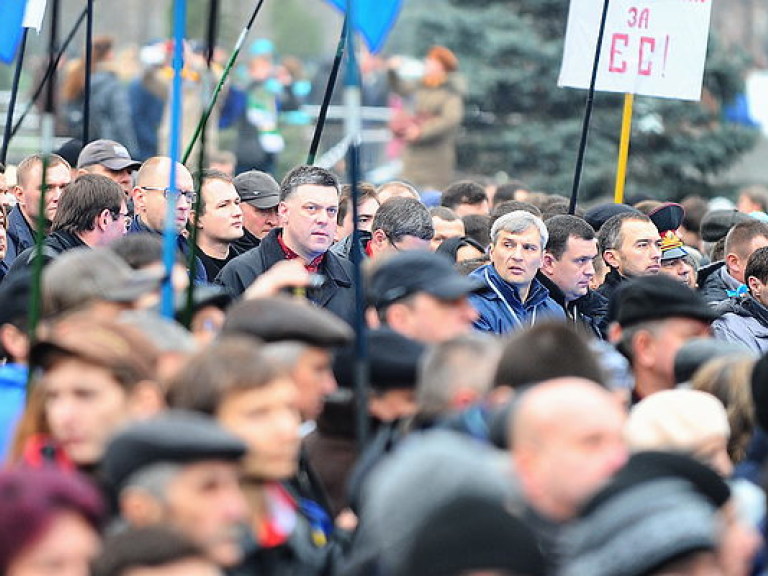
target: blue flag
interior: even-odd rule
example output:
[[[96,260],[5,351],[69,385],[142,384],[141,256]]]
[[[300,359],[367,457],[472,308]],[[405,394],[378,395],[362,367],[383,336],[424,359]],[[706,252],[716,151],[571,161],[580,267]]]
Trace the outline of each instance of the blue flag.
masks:
[[[14,60],[22,33],[22,26],[26,4],[26,0],[0,0],[0,61],[10,63]]]
[[[389,33],[393,27],[401,9],[402,0],[354,0],[354,27],[363,37],[370,51],[375,54],[381,50]],[[343,12],[346,12],[347,0],[326,0]]]

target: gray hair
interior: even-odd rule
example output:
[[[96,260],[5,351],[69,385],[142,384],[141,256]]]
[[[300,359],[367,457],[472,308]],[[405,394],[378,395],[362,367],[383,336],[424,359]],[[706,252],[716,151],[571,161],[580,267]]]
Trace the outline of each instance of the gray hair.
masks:
[[[372,227],[373,231],[381,229],[392,242],[397,242],[405,236],[412,236],[424,240],[431,240],[435,234],[431,216],[428,210],[419,200],[405,197],[394,197],[380,206],[373,219]]]
[[[280,341],[265,344],[261,350],[265,361],[272,366],[279,372],[284,373],[291,372],[297,365],[302,354],[306,351],[309,346],[304,343],[296,341]]]
[[[180,472],[182,468],[181,464],[168,462],[157,462],[140,468],[131,474],[123,484],[120,490],[121,493],[132,489],[145,492],[154,498],[162,502],[166,501],[169,485]]]
[[[541,219],[527,211],[521,210],[515,210],[497,219],[494,223],[491,229],[491,242],[495,245],[499,236],[502,231],[514,234],[521,233],[533,227],[538,229],[541,240],[541,248],[544,249],[549,239],[549,233],[544,223]]]
[[[460,388],[468,388],[477,392],[480,397],[484,396],[491,390],[498,362],[501,355],[501,346],[500,342],[484,334],[466,334],[435,345],[426,352],[420,364],[416,393],[420,413],[429,416],[443,415],[452,408],[451,403],[454,395]]]

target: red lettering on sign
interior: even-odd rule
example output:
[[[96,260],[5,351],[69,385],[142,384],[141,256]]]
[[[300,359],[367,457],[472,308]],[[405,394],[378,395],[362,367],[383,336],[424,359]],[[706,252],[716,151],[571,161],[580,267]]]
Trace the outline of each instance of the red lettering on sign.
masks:
[[[643,36],[640,40],[638,71],[639,74],[645,76],[650,76],[652,73],[652,60],[656,45],[656,40],[653,38]]]
[[[622,58],[623,54],[621,47],[627,47],[629,44],[629,36],[626,34],[614,33],[612,39],[611,44],[609,68],[609,72],[622,74],[627,71],[627,61]]]

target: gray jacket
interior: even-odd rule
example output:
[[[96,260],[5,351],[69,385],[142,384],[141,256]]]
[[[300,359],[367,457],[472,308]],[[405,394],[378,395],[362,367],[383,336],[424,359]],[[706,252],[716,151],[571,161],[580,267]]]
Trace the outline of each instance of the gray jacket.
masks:
[[[768,325],[745,307],[745,302],[753,306],[760,306],[751,296],[741,299],[734,299],[717,308],[724,313],[712,323],[712,328],[715,338],[728,341],[740,343],[761,355],[768,352]]]

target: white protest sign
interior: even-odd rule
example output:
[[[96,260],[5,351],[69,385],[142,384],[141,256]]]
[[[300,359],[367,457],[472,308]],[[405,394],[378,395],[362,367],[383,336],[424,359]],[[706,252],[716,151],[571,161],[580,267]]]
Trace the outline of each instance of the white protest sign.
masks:
[[[46,0],[28,0],[25,10],[24,20],[22,26],[26,28],[34,28],[39,33],[41,28],[46,6]]]
[[[596,83],[596,90],[689,100],[700,100],[706,55],[712,0],[610,0]],[[558,85],[577,88],[589,88],[604,0],[571,0],[567,27],[563,60]]]

